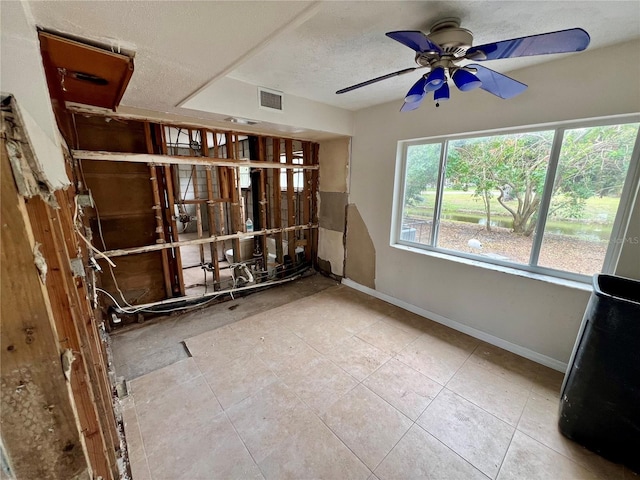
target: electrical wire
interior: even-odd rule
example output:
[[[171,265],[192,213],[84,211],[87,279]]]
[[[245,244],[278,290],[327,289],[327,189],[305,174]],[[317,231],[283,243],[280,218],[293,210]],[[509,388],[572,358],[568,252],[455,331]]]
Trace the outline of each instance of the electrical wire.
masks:
[[[77,196],[73,198],[75,202],[74,223],[74,227],[76,231],[84,240],[90,248],[100,256],[106,259],[109,271],[115,287],[120,295],[122,302],[131,307],[133,307],[126,299],[121,289],[120,288],[114,273],[113,268],[116,267],[115,263],[94,247],[82,234],[76,224],[78,209]],[[96,217],[99,235],[102,243],[102,247],[105,251],[107,248],[102,229],[100,215],[97,206],[94,202],[93,207],[96,213]],[[79,164],[79,170],[81,175],[84,188],[88,190],[83,168],[81,162]],[[146,291],[143,295],[147,293]]]
[[[219,294],[207,299],[207,300],[193,305],[189,305],[165,310],[150,309],[145,307],[135,308],[134,306],[133,310],[129,311],[129,309],[121,307],[116,300],[110,293],[103,289],[96,287],[96,291],[97,291],[106,295],[113,301],[120,311],[127,314],[135,314],[140,312],[157,313],[170,313],[176,311],[199,307],[207,304],[218,298],[222,294]]]
[[[202,301],[192,305],[177,307],[164,310],[151,309],[152,304],[148,304],[130,309],[121,307],[117,301],[110,293],[96,286],[95,290],[108,296],[115,304],[118,310],[126,314],[135,314],[140,312],[157,313],[170,313],[176,311],[196,308],[208,304],[222,295],[228,294],[233,298],[233,292],[255,289],[288,282],[297,279],[309,268],[305,266],[304,268],[295,268],[293,274],[278,280],[274,280],[267,282],[240,287],[224,291],[220,291],[214,294],[207,294],[212,297],[201,297]],[[159,305],[189,301],[189,299],[181,298],[169,299],[155,303]]]
[[[90,249],[96,254],[106,260],[110,267],[116,267],[115,263],[108,257],[102,252],[93,246],[91,242],[81,233],[76,223],[77,217],[78,207],[77,194],[74,198],[75,209],[73,218],[74,222],[74,228],[76,232],[85,242]]]

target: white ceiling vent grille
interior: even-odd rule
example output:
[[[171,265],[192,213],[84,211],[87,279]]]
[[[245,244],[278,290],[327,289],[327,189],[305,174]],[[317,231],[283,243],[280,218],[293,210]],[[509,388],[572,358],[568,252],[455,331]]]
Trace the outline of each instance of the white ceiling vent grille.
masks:
[[[258,87],[258,92],[259,108],[264,109],[275,111],[283,111],[283,93],[278,91],[268,89],[260,87]]]

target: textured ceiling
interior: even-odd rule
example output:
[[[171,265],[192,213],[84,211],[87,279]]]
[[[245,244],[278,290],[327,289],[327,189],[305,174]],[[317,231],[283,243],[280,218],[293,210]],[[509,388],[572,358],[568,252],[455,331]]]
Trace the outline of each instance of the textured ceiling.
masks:
[[[348,1],[313,2],[290,1],[160,2],[99,2],[36,1],[28,3],[38,25],[136,51],[136,71],[122,102],[125,106],[180,113],[179,104],[208,84],[225,75],[244,82],[276,89],[286,93],[353,110],[401,98],[419,74],[410,74],[338,96],[336,90],[367,79],[414,65],[412,50],[384,36],[385,32],[399,29],[427,31],[434,22],[443,17],[456,16],[462,20],[462,26],[473,32],[476,44],[581,26],[591,34],[590,50],[640,37],[640,1],[567,2],[509,1],[436,2]],[[504,72],[555,58],[551,56],[489,62],[486,66]]]

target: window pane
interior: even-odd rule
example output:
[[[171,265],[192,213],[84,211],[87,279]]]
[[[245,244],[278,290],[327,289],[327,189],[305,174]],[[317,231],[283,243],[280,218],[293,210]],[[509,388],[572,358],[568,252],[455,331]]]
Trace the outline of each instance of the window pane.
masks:
[[[442,144],[435,144],[413,145],[407,147],[406,170],[401,232],[399,239],[430,245],[439,167]]]
[[[575,129],[565,131],[538,264],[542,266],[587,275],[592,275],[601,271],[635,142],[639,124],[621,125]]]
[[[448,145],[446,170],[438,237],[438,247],[485,256],[490,258],[528,265],[533,241],[533,232],[542,195],[554,131],[523,133],[450,141]]]

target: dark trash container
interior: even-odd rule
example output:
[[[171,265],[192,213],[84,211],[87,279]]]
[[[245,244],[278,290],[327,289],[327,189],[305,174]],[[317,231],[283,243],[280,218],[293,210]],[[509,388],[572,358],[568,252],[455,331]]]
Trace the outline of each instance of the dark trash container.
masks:
[[[636,472],[640,472],[640,281],[609,275],[594,275],[593,289],[562,387],[559,420],[559,429],[565,436],[615,462],[623,463]]]

